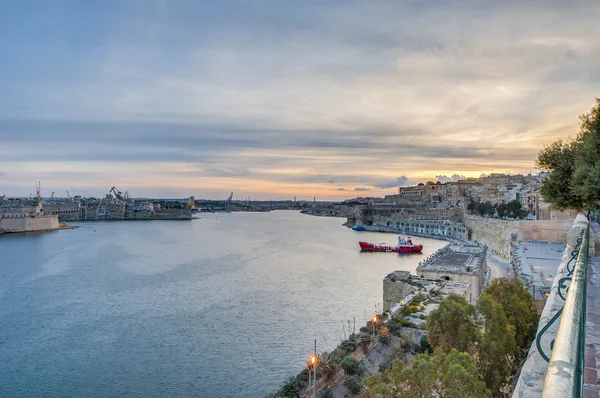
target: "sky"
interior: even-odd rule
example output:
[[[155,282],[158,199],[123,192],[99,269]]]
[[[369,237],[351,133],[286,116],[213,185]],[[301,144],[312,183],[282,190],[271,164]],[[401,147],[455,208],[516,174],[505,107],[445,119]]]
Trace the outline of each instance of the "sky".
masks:
[[[589,111],[600,92],[600,41],[596,36],[600,7],[599,1],[404,1],[396,0],[210,1],[193,0],[49,1],[5,0],[0,15],[0,195],[27,196],[41,180],[42,194],[102,196],[113,186],[134,196],[224,198],[234,191],[234,198],[327,200],[395,193],[398,186],[433,180],[445,181],[493,172],[529,173],[540,148],[557,139],[577,135],[579,115]]]

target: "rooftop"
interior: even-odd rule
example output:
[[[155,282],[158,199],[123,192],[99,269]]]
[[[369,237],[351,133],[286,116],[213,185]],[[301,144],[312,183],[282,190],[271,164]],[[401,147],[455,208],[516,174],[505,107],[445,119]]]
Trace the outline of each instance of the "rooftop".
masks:
[[[449,272],[463,274],[478,274],[484,254],[484,249],[478,245],[456,244],[449,244],[436,252],[424,261],[419,264],[417,271],[434,271]]]

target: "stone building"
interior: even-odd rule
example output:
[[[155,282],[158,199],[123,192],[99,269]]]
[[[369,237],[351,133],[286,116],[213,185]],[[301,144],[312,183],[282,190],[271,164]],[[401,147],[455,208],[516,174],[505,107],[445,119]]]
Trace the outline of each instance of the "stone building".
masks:
[[[481,293],[484,280],[484,276],[486,269],[486,248],[477,245],[463,244],[449,244],[436,252],[424,261],[420,263],[417,269],[417,275],[431,279],[443,279],[449,281],[453,281],[469,283],[471,287],[468,300],[474,304]]]

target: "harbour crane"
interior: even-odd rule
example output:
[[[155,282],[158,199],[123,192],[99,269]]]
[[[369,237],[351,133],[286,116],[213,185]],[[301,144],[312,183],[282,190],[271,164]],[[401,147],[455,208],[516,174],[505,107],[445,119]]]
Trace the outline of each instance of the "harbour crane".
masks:
[[[124,194],[115,187],[114,185],[109,192],[109,194],[114,194],[115,198],[122,201],[124,200],[123,195]]]
[[[233,192],[231,192],[231,193],[227,200],[226,205],[226,212],[231,212],[232,208],[232,202]]]

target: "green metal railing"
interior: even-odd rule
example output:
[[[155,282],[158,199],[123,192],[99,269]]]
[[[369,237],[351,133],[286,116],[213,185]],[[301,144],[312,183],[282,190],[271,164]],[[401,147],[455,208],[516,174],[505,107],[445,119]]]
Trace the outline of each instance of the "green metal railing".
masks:
[[[536,344],[541,356],[549,363],[542,394],[542,398],[564,398],[573,397],[578,398],[582,396],[585,343],[586,299],[587,293],[587,272],[589,252],[590,227],[589,223],[582,233],[582,237],[577,240],[577,244],[566,267],[568,276],[559,279],[558,290],[559,296],[565,299],[564,305],[540,332],[536,339]],[[555,339],[551,344],[552,355],[549,359],[541,347],[541,337],[562,313],[562,316]],[[566,288],[566,298],[561,292]],[[566,281],[570,281],[569,287],[565,286]],[[574,266],[570,265],[574,260]]]

